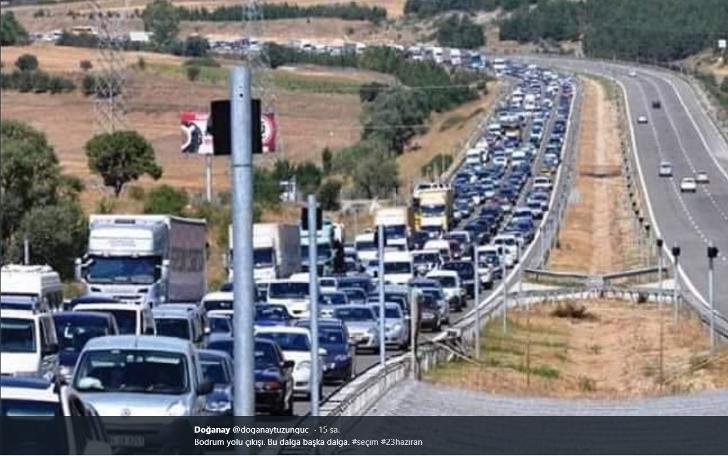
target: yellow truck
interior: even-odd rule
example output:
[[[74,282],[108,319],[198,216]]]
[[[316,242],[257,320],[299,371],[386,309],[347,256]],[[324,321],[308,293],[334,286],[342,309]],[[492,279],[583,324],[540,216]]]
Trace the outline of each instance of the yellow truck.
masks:
[[[453,197],[451,187],[443,185],[437,185],[429,188],[418,190],[413,196],[413,206],[415,214],[415,228],[419,231],[438,231],[440,232],[449,230],[452,223],[453,203]]]

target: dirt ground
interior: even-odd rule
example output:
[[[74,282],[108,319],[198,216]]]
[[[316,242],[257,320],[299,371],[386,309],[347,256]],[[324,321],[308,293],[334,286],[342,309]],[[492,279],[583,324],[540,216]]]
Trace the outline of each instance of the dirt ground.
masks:
[[[676,326],[672,319],[672,310],[668,304],[661,312],[655,304],[635,304],[622,301],[601,300],[575,303],[586,306],[587,312],[583,318],[559,318],[552,315],[556,304],[539,304],[533,307],[529,316],[525,308],[509,313],[508,332],[504,337],[500,316],[487,325],[481,348],[481,361],[479,365],[463,361],[450,363],[428,374],[427,380],[439,384],[495,393],[571,398],[613,399],[668,394],[679,394],[728,387],[728,350],[710,357],[708,333],[700,321],[682,314]],[[663,351],[660,350],[660,320],[663,324]],[[660,353],[662,353],[662,376],[660,376]]]
[[[571,200],[565,216],[565,223],[559,238],[559,247],[553,251],[548,264],[549,269],[573,272],[579,271],[594,274],[620,271],[636,266],[638,258],[625,186],[620,164],[621,157],[616,109],[608,97],[606,88],[594,80],[585,80],[585,91],[581,117],[582,121],[579,135],[576,186],[571,195]]]
[[[399,168],[400,186],[407,195],[411,194],[411,189],[421,178],[421,167],[428,163],[435,155],[443,153],[452,155],[461,151],[465,143],[486,112],[498,96],[499,88],[497,82],[489,83],[489,93],[485,96],[445,113],[435,113],[432,117],[432,121],[427,133],[415,139],[408,149],[398,158]],[[453,118],[463,118],[462,122],[446,129],[442,124]]]

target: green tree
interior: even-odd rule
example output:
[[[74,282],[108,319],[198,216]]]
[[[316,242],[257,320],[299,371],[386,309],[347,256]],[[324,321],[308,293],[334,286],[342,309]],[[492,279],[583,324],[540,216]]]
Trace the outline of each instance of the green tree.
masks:
[[[87,60],[82,60],[78,63],[80,68],[83,72],[87,72],[93,68],[93,65],[91,61]]]
[[[299,165],[296,169],[296,183],[298,192],[305,195],[316,193],[321,183],[323,176],[323,171],[312,162],[306,162]]]
[[[206,56],[210,47],[208,40],[201,36],[190,36],[185,39],[184,46],[184,55],[191,57],[202,57]]]
[[[724,77],[722,82],[720,86],[720,90],[725,93],[728,94],[728,77]]]
[[[295,166],[291,162],[286,159],[280,159],[275,162],[274,167],[272,173],[273,178],[278,181],[289,180],[295,176],[296,170]]]
[[[390,153],[372,153],[365,156],[358,163],[352,176],[357,190],[362,196],[367,198],[382,197],[388,196],[398,186],[398,170],[397,163]]]
[[[31,54],[23,54],[16,59],[15,65],[19,70],[24,71],[33,71],[38,69],[39,64],[38,60],[36,56]]]
[[[0,46],[9,46],[23,44],[27,43],[29,40],[29,35],[25,29],[17,20],[13,12],[3,12],[0,16]]]
[[[185,67],[187,79],[190,81],[197,81],[199,78],[201,73],[201,69],[199,66],[191,65]]]
[[[131,181],[139,179],[142,175],[147,174],[156,180],[162,176],[162,168],[155,162],[154,150],[150,143],[136,131],[118,131],[112,133],[108,133],[95,136],[86,143],[85,147],[89,168],[93,173],[101,175],[105,185],[113,188],[115,196],[119,196],[125,184]]]
[[[322,166],[324,175],[328,175],[331,173],[333,165],[333,155],[331,150],[328,146],[323,149],[322,154]]]
[[[142,14],[142,18],[145,30],[153,33],[152,40],[155,45],[159,48],[164,48],[173,44],[177,37],[179,32],[179,23],[180,21],[178,11],[170,1],[166,0],[155,0],[146,6]]]
[[[74,273],[73,269],[74,259],[82,254],[85,249],[88,231],[86,218],[79,204],[73,201],[65,201],[55,205],[34,207],[26,213],[10,245],[8,257],[14,261],[21,260],[23,252],[23,241],[26,237],[29,241],[32,264],[49,264],[60,274],[63,279],[72,279]]]
[[[188,193],[183,190],[175,188],[165,184],[156,187],[147,193],[143,209],[145,214],[157,214],[184,215],[186,207],[189,203]]]
[[[485,45],[485,36],[483,26],[475,23],[466,15],[453,14],[439,23],[436,34],[438,43],[443,46],[471,49],[481,47]]]
[[[329,179],[322,184],[317,193],[317,199],[323,210],[328,211],[336,211],[340,210],[340,203],[339,201],[342,184],[339,180],[333,179]]]

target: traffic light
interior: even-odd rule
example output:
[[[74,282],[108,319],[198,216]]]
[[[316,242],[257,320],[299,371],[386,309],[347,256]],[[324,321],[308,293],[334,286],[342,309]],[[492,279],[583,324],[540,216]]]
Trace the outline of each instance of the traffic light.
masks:
[[[232,151],[231,134],[231,125],[230,100],[216,100],[211,102],[210,119],[209,117],[208,132],[213,136],[213,155],[231,155]],[[251,120],[250,131],[252,143],[252,154],[263,154],[262,141],[262,128],[261,105],[260,100],[256,99],[251,99]]]

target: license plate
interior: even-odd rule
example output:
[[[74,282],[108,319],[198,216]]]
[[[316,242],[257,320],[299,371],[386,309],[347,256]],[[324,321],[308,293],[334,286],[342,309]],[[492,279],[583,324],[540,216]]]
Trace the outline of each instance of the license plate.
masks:
[[[111,446],[122,447],[144,447],[144,436],[136,435],[109,435]]]

